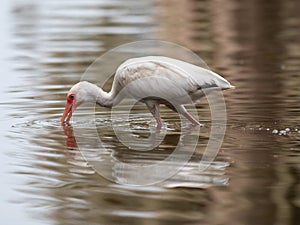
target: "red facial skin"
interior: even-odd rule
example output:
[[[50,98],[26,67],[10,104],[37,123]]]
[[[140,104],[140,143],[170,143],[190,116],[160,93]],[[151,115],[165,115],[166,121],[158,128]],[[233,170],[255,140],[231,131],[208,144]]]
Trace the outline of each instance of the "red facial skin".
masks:
[[[71,118],[73,113],[78,106],[77,102],[76,104],[75,96],[74,94],[70,94],[69,96],[68,94],[67,101],[64,112],[62,116],[61,121],[62,123],[66,122],[67,123],[69,122]]]

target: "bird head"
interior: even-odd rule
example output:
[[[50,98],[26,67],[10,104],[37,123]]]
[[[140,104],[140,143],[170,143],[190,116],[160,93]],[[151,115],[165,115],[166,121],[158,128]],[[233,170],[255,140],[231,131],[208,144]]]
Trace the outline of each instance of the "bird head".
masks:
[[[79,105],[80,105],[86,102],[95,102],[96,100],[94,95],[93,95],[91,90],[95,89],[96,85],[90,83],[85,81],[81,81],[73,86],[70,90],[67,95],[67,100],[64,112],[63,113],[61,120],[62,124],[64,122],[69,122],[71,118],[73,113]]]

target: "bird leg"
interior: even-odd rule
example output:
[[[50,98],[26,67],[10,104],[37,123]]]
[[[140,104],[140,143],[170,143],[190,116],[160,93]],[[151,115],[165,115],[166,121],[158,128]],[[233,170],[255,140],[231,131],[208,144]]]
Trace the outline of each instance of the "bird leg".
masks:
[[[162,121],[160,117],[159,106],[159,104],[157,102],[149,101],[147,102],[146,103],[146,104],[149,110],[154,117],[157,123],[157,126],[160,128],[162,125]]]
[[[200,122],[195,119],[191,114],[186,111],[186,113],[185,111],[182,115],[184,116],[196,126],[201,125]]]
[[[185,117],[196,126],[201,125],[200,122],[195,119],[186,109],[183,105],[181,105],[177,107],[177,111]]]

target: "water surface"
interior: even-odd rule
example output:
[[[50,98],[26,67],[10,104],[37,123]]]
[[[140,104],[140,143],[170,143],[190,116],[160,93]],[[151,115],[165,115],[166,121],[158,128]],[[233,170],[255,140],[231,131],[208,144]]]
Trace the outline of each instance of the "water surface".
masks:
[[[252,2],[229,0],[224,3],[218,0],[206,1],[125,1],[55,1],[42,1],[26,0],[7,3],[3,9],[4,24],[1,28],[5,34],[2,54],[3,74],[1,85],[1,140],[3,147],[1,152],[2,188],[3,224],[103,224],[298,224],[300,215],[299,171],[300,153],[299,99],[300,83],[300,34],[299,3],[295,1]],[[174,42],[190,49],[203,58],[210,68],[221,74],[238,88],[224,93],[227,109],[226,135],[218,155],[208,170],[198,172],[198,164],[209,138],[211,123],[209,107],[205,100],[197,107],[200,119],[204,125],[201,129],[195,152],[190,161],[177,175],[161,183],[144,186],[128,186],[109,181],[99,174],[84,159],[78,148],[78,140],[94,153],[99,146],[85,138],[94,126],[108,149],[100,157],[112,157],[128,164],[150,164],[166,158],[179,142],[182,132],[179,116],[165,108],[161,109],[165,124],[165,137],[160,145],[152,151],[138,152],[127,148],[121,144],[113,131],[108,109],[97,108],[96,120],[88,116],[80,117],[70,126],[61,126],[60,119],[65,103],[66,93],[70,87],[81,79],[82,74],[97,57],[120,44],[146,39],[159,39]],[[135,137],[147,138],[155,126],[154,121],[144,107],[138,105],[131,116],[131,124]],[[109,162],[105,160],[104,171],[118,177],[137,173],[115,165],[113,174]],[[121,120],[118,127],[126,133],[125,122]],[[134,49],[138,52],[144,49]]]

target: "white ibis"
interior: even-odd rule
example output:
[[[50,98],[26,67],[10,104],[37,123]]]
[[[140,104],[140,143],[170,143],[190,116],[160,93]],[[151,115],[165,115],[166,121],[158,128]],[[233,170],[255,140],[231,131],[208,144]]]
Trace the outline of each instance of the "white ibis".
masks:
[[[223,90],[229,89],[234,87],[225,79],[219,75],[211,71],[183,61],[171,58],[159,56],[146,56],[148,57],[133,58],[126,61],[117,68],[114,79],[111,91],[107,93],[97,86],[86,81],[82,81],[74,85],[68,93],[66,106],[60,122],[69,122],[75,109],[83,103],[88,102],[96,103],[104,107],[112,107],[120,102],[125,96],[120,94],[124,88],[128,90],[126,93],[138,100],[146,104],[149,110],[155,118],[158,126],[162,126],[162,121],[159,112],[159,105],[163,104],[184,116],[195,125],[201,124],[188,113],[184,106],[186,104],[194,103],[199,99],[205,95],[203,89],[207,91],[212,90],[217,88]]]

